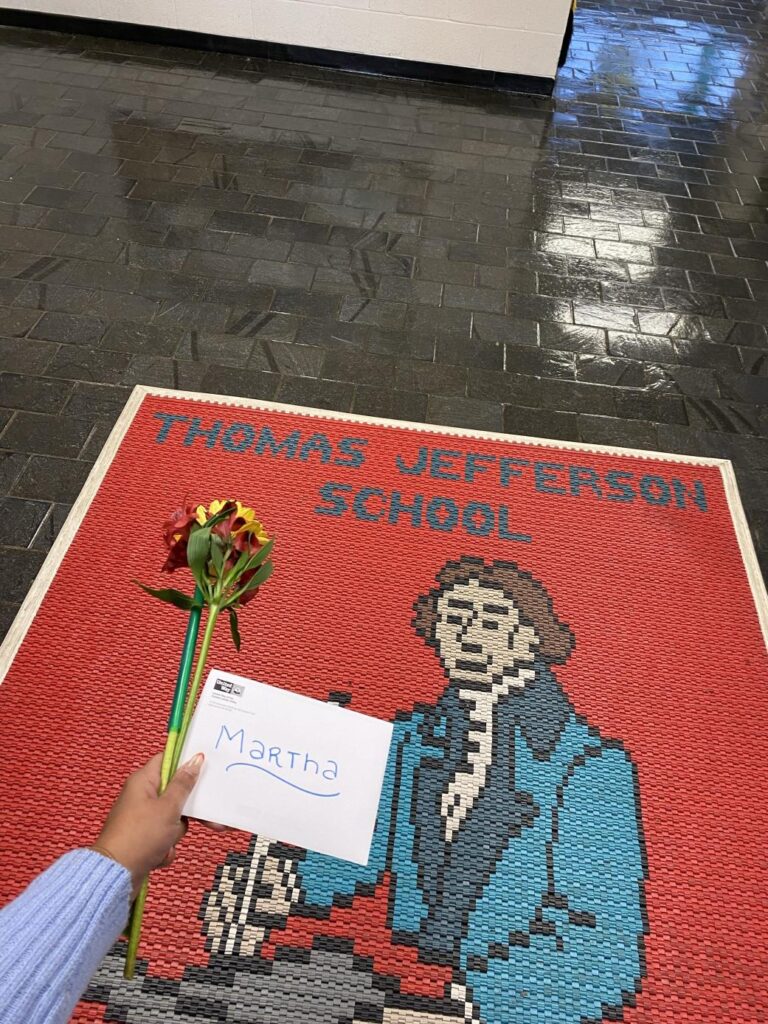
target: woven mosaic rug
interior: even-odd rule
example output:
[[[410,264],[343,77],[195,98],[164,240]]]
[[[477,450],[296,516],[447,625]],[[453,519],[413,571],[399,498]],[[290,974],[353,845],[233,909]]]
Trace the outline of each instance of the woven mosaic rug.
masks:
[[[275,540],[275,577],[241,616],[242,650],[238,655],[222,629],[208,664],[395,721],[394,735],[370,861],[365,868],[235,832],[217,836],[193,826],[173,868],[153,876],[136,979],[123,981],[119,946],[109,954],[75,1014],[75,1021],[202,1022],[445,1024],[468,1019],[493,1024],[576,1024],[622,1017],[629,1022],[757,1022],[767,1013],[768,922],[759,895],[768,891],[765,795],[768,778],[768,607],[730,463],[390,422],[259,402],[136,388],[0,653],[3,756],[0,762],[0,901],[13,896],[57,854],[90,841],[125,774],[161,748],[185,620],[184,613],[146,597],[131,580],[163,586],[161,523],[182,501],[236,497],[256,507]]]

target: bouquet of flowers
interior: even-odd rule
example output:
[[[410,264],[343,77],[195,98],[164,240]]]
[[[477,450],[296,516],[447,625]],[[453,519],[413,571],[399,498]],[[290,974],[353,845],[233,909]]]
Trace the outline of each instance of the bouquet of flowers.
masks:
[[[138,584],[148,594],[188,612],[189,616],[170,714],[161,772],[160,792],[164,790],[177,767],[194,710],[216,624],[222,612],[227,612],[233,642],[238,651],[241,643],[237,613],[256,596],[259,588],[271,575],[273,567],[270,557],[273,544],[253,510],[236,500],[215,500],[208,506],[187,504],[173,514],[163,528],[168,554],[162,569],[169,573],[184,567],[191,569],[196,585],[193,596],[174,588],[157,589]],[[132,907],[128,930],[128,941],[124,974],[127,979],[133,977],[148,886],[146,879]],[[207,608],[207,618],[193,677],[192,672],[203,606]]]

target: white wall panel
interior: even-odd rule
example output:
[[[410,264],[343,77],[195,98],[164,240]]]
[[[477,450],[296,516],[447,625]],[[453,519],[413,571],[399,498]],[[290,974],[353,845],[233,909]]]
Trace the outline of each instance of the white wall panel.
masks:
[[[180,28],[209,34],[250,38],[258,38],[258,32],[254,31],[252,10],[250,0],[176,0]]]
[[[109,20],[151,25],[163,27],[179,27],[175,0],[119,0],[99,0],[100,17]],[[56,0],[60,8],[58,13],[79,13],[79,11],[72,10],[65,12],[61,9],[65,4],[72,8],[79,8],[79,0]]]
[[[91,18],[97,18],[319,48],[542,77],[554,77],[571,0],[16,0],[4,6]]]

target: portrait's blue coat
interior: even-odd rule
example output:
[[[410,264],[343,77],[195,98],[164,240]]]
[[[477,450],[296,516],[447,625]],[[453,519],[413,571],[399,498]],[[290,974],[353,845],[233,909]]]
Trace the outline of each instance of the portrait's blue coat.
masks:
[[[537,717],[499,713],[494,732],[494,761],[481,797],[449,845],[443,841],[437,792],[451,776],[467,724],[457,727],[460,710],[448,700],[396,722],[370,857],[366,868],[308,851],[300,867],[305,904],[326,908],[361,885],[376,883],[385,870],[392,874],[391,926],[396,940],[414,944],[427,961],[452,963],[457,979],[467,985],[485,1024],[580,1024],[621,1008],[636,993],[643,970],[644,900],[645,865],[635,771],[627,753],[576,716],[548,670],[539,665],[538,684],[555,724],[540,729]],[[485,809],[482,831],[472,821]],[[437,827],[424,827],[428,817]]]

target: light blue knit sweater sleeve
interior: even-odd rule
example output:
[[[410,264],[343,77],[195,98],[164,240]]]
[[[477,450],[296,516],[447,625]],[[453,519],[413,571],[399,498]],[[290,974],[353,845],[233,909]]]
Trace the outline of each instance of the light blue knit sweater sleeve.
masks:
[[[66,1024],[76,1004],[100,962],[126,923],[130,905],[131,881],[129,872],[119,864],[91,850],[78,849],[64,855],[41,874],[17,898],[0,910],[0,1024]]]

